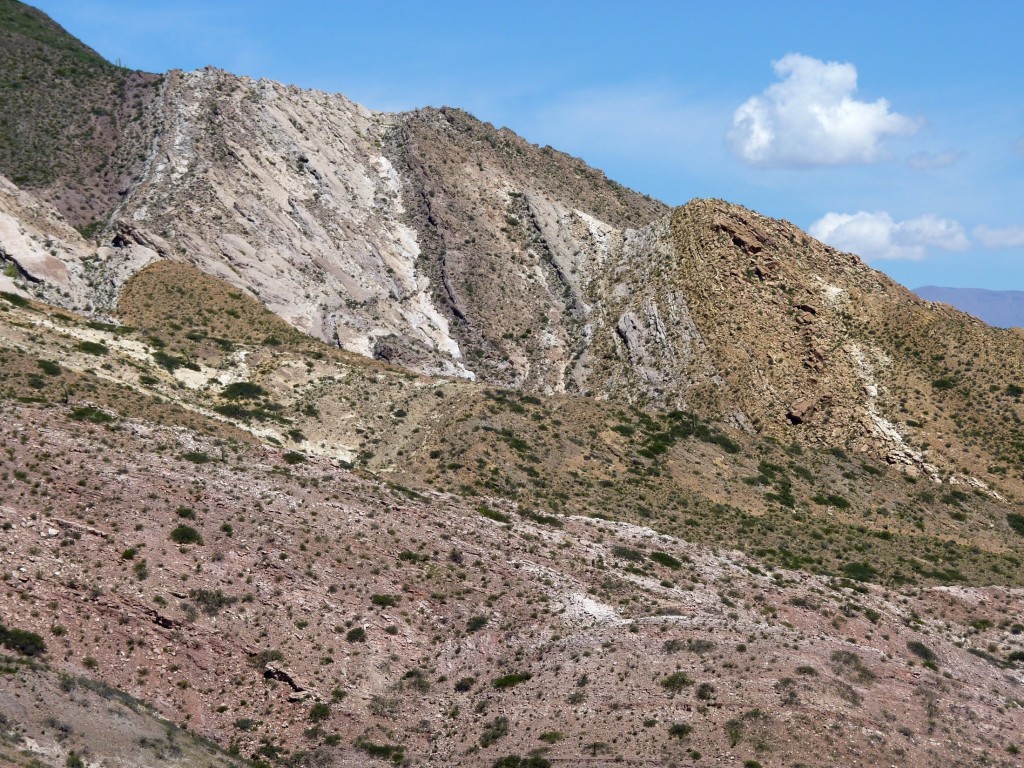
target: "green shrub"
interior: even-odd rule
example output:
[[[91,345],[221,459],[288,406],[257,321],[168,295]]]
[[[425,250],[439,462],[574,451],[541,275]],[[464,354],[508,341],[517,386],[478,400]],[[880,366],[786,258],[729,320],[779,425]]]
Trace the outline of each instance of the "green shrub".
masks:
[[[81,341],[75,346],[78,350],[91,355],[102,356],[109,353],[109,348],[102,343],[90,341]]]
[[[468,676],[459,679],[455,684],[454,688],[458,692],[466,692],[470,690],[476,682],[476,677]]]
[[[622,559],[634,562],[640,562],[645,559],[645,555],[640,551],[621,545],[614,545],[611,549],[613,555]]]
[[[489,620],[486,615],[477,615],[470,618],[467,623],[467,632],[471,633],[478,631],[486,626]]]
[[[683,672],[676,672],[664,678],[661,682],[661,686],[673,694],[681,691],[685,688],[693,684],[693,680]]]
[[[510,518],[502,513],[492,509],[484,505],[479,506],[477,511],[483,516],[487,518],[498,522],[510,524],[512,522]]]
[[[223,397],[233,400],[246,399],[255,399],[268,395],[267,391],[260,385],[250,382],[234,382],[229,384],[224,387],[221,393]]]
[[[36,362],[39,369],[45,374],[51,376],[59,376],[62,372],[62,368],[56,363],[48,360],[40,359],[36,361]]]
[[[1007,521],[1011,529],[1018,534],[1024,536],[1024,515],[1012,513],[1006,516]]]
[[[179,457],[182,459],[197,464],[203,464],[212,462],[215,459],[205,452],[200,451],[186,452]]]
[[[400,745],[384,744],[379,744],[370,742],[360,737],[353,742],[355,747],[365,752],[372,757],[391,761],[397,764],[401,763],[405,760],[404,751],[404,746]]]
[[[302,463],[306,461],[306,457],[303,453],[294,451],[285,452],[282,457],[287,464],[294,465]]]
[[[496,678],[492,682],[492,686],[497,689],[506,689],[517,685],[530,679],[532,675],[525,673],[512,673]]]
[[[320,722],[329,718],[330,714],[330,708],[328,704],[323,702],[317,702],[310,708],[309,719],[314,722]]]
[[[364,628],[358,626],[349,630],[346,634],[346,641],[350,643],[363,642],[366,640],[367,634]]]
[[[685,739],[692,733],[693,727],[687,723],[674,723],[669,727],[668,732],[670,736],[680,739]]]
[[[842,572],[849,578],[857,581],[866,582],[872,581],[877,578],[878,574],[877,570],[869,564],[862,562],[850,562],[842,565]]]
[[[216,615],[223,608],[237,602],[238,598],[231,596],[224,595],[221,590],[192,589],[189,593],[190,598],[208,615]]]
[[[0,644],[9,649],[30,657],[37,656],[46,652],[46,644],[42,637],[34,632],[13,628],[8,628],[0,624]]]
[[[273,662],[279,662],[284,660],[284,655],[280,650],[274,649],[269,649],[253,654],[250,659],[250,664],[255,668],[261,670]]]
[[[29,306],[29,301],[25,298],[17,294],[5,291],[0,291],[0,296],[13,306],[21,307],[23,308]]]
[[[372,604],[379,607],[394,607],[399,603],[400,599],[398,595],[384,594],[374,594],[369,598]]]
[[[503,716],[499,716],[485,724],[480,739],[480,746],[484,748],[488,747],[506,735],[509,730],[509,721],[507,717]]]
[[[851,506],[848,500],[841,496],[833,494],[818,494],[813,497],[813,501],[817,504],[823,506],[832,506],[838,509],[846,509]]]
[[[724,728],[731,747],[735,747],[742,739],[747,725],[754,722],[768,720],[768,715],[759,709],[756,708],[748,711],[739,717],[729,720],[724,724]]]
[[[651,560],[666,567],[673,569],[679,569],[682,564],[679,560],[665,552],[655,551],[649,554]]]
[[[154,362],[167,372],[172,374],[180,368],[186,368],[192,371],[200,371],[200,367],[191,360],[187,360],[183,357],[179,357],[175,354],[169,354],[159,348],[156,352],[151,352]]]
[[[875,681],[877,677],[862,661],[858,655],[852,651],[841,649],[833,652],[830,656],[830,661],[834,670],[839,674],[861,684],[867,684]]]
[[[201,545],[204,543],[201,535],[196,529],[184,524],[180,524],[170,534],[171,540],[178,544],[183,545],[194,544]]]
[[[915,640],[907,641],[907,649],[916,656],[926,663],[935,664],[938,660],[937,655],[928,647],[922,642]]]
[[[494,762],[492,768],[550,768],[550,761],[538,755],[531,755],[526,757],[522,757],[513,754],[500,759]]]
[[[69,415],[70,420],[83,421],[96,424],[105,424],[113,421],[114,417],[103,411],[90,406],[85,406],[74,409]]]

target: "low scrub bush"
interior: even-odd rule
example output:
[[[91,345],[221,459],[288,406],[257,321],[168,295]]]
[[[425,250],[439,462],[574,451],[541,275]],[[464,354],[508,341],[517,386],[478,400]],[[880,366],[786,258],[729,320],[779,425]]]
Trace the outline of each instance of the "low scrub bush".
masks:
[[[173,542],[182,545],[194,544],[199,545],[203,545],[203,539],[200,532],[188,525],[180,524],[171,532],[170,537]]]
[[[528,673],[511,673],[492,680],[492,686],[497,689],[506,689],[517,685],[530,679],[531,675]]]
[[[0,644],[9,649],[30,657],[40,655],[46,652],[46,644],[42,637],[35,632],[14,628],[8,628],[0,624]]]

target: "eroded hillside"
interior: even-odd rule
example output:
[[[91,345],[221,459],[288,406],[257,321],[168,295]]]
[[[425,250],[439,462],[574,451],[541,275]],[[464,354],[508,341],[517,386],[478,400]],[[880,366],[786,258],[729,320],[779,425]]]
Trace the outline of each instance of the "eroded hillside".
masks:
[[[634,765],[752,760],[791,763],[822,759],[849,765],[1016,764],[1008,750],[1021,734],[1016,661],[1024,654],[1019,632],[1020,591],[1001,588],[929,588],[900,596],[878,587],[765,567],[735,552],[706,549],[629,524],[568,515],[551,525],[500,499],[417,493],[358,478],[331,461],[219,439],[98,409],[89,415],[67,405],[6,404],[3,524],[8,570],[1,598],[5,624],[43,636],[48,651],[37,658],[71,675],[97,679],[150,702],[162,715],[242,756],[273,763],[362,765],[382,758],[413,765],[489,765],[512,754],[539,761]],[[121,743],[91,740],[59,699],[77,695],[71,686],[42,692],[52,704],[48,738],[20,744],[42,760],[57,764],[73,749],[92,762],[116,758]],[[9,733],[17,734],[27,716],[4,697]],[[109,714],[100,706],[88,720],[93,730]],[[31,675],[13,664],[3,673],[21,681]],[[0,697],[12,696],[19,687],[5,682]]]
[[[719,200],[696,200],[676,210],[620,186],[578,160],[448,108],[376,114],[342,97],[208,69],[158,78],[119,70],[22,3],[0,0],[1,105],[0,176],[0,572],[0,763],[23,766],[172,764],[233,766],[452,765],[528,768],[562,765],[1019,765],[1024,684],[1023,337],[917,298],[851,255],[831,250],[793,226]]]
[[[787,442],[847,448],[938,480],[957,472],[982,491],[1012,472],[1021,452],[1019,386],[1024,349],[1020,334],[988,328],[965,315],[921,301],[860,261],[818,243],[793,226],[720,201],[696,201],[675,211],[614,183],[581,162],[449,109],[390,114],[372,112],[342,97],[206,69],[167,76],[156,99],[137,105],[148,143],[137,175],[92,243],[75,233],[39,195],[54,197],[37,183],[31,192],[6,183],[0,199],[0,251],[6,263],[5,287],[104,318],[111,317],[130,278],[158,259],[188,263],[224,280],[306,333],[351,352],[397,364],[415,372],[448,375],[544,394],[566,393],[655,410],[680,410]],[[40,24],[46,35],[11,31],[38,46],[65,39]],[[66,41],[65,50],[105,72],[94,52]],[[31,163],[12,158],[10,173]],[[20,120],[36,114],[19,102]]]
[[[152,107],[162,79],[156,75],[132,71],[111,64],[37,10],[14,0],[1,0],[0,5],[0,172],[24,189],[31,190],[56,207],[70,224],[85,232],[93,232],[105,224],[127,190],[140,177],[154,131]]]

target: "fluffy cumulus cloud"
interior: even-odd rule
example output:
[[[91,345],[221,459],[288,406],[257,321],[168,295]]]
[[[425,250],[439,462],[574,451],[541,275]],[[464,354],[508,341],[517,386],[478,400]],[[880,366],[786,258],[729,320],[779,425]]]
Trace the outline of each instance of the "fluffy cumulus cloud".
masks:
[[[886,259],[902,259],[919,260],[925,257],[929,248],[936,248],[950,251],[963,251],[971,245],[962,226],[956,221],[928,215],[897,222],[886,212],[860,212],[852,214],[830,212],[811,225],[808,230],[812,236],[840,250],[856,253],[867,260]]]
[[[981,225],[973,228],[973,234],[977,241],[983,246],[991,249],[1024,247],[1024,226],[1015,226],[996,228]]]
[[[763,94],[750,98],[735,111],[728,141],[739,157],[750,165],[772,167],[813,167],[870,163],[879,160],[883,153],[881,143],[885,137],[911,135],[918,129],[918,121],[891,111],[888,101],[881,99],[870,103],[856,100],[857,72],[853,64],[822,61],[792,52],[772,64],[779,81],[766,89]]]

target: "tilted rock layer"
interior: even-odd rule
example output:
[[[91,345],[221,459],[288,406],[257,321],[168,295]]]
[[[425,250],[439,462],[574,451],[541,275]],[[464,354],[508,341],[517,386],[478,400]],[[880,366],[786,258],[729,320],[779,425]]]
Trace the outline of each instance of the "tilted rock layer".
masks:
[[[247,292],[299,329],[352,352],[393,362],[418,372],[458,376],[544,393],[566,392],[657,407],[690,409],[748,431],[831,445],[850,445],[920,473],[936,474],[914,431],[915,410],[928,412],[950,393],[932,391],[936,362],[950,354],[945,338],[919,333],[904,342],[894,327],[950,325],[994,367],[973,376],[1005,373],[994,363],[1000,356],[1020,372],[1020,337],[986,328],[966,317],[921,301],[851,255],[838,253],[791,226],[720,201],[695,201],[675,211],[615,184],[581,162],[450,109],[377,114],[342,97],[206,69],[164,77],[141,124],[152,127],[152,138],[137,180],[110,213],[98,246],[76,235],[53,210],[7,183],[0,199],[0,249],[27,290],[72,308],[111,313],[126,279],[157,258],[187,261]],[[920,348],[915,359],[903,353],[909,344]]]

